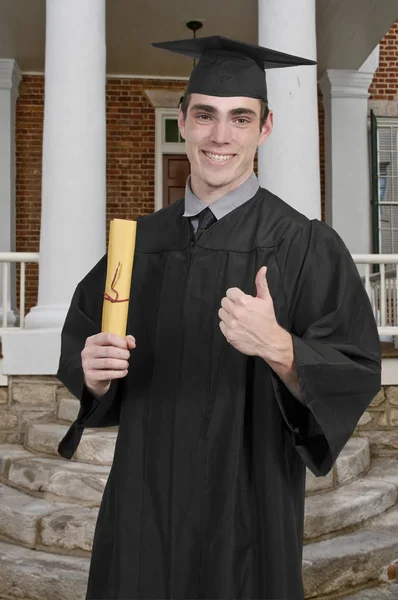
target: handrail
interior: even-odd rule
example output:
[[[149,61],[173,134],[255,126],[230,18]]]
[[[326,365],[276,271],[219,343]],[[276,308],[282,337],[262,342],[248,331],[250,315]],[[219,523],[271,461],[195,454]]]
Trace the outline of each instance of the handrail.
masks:
[[[3,262],[17,263],[20,262],[39,263],[40,254],[32,252],[0,252],[0,263]]]

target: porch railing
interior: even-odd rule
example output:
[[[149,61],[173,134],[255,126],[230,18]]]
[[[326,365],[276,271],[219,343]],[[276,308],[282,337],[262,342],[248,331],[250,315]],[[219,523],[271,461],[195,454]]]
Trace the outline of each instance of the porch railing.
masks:
[[[397,276],[398,262],[398,254],[353,254],[353,260],[358,265],[365,265],[365,274],[362,279],[371,302],[380,335],[398,336],[398,280]],[[39,263],[39,253],[0,252],[0,272],[2,276],[2,289],[0,295],[0,333],[7,329],[24,328],[25,308],[26,263]],[[8,319],[10,293],[10,273],[12,264],[20,264],[19,307],[19,314],[16,322],[13,326]],[[372,273],[372,265],[379,265],[378,273]]]
[[[25,322],[25,299],[26,277],[26,263],[39,263],[39,253],[7,252],[0,252],[0,271],[2,284],[0,287],[0,334],[4,331],[10,329],[23,329]],[[8,312],[15,307],[10,306],[10,300],[16,289],[16,273],[14,273],[15,277],[15,282],[13,282],[13,289],[10,289],[11,275],[12,266],[20,264],[19,305],[19,312],[15,316],[16,320],[14,324],[10,322]]]
[[[362,279],[371,302],[376,321],[380,335],[393,336],[398,336],[398,281],[397,276],[398,254],[352,254],[354,261],[357,265],[365,265],[365,274]],[[379,271],[376,273],[372,273],[372,265],[379,265]]]

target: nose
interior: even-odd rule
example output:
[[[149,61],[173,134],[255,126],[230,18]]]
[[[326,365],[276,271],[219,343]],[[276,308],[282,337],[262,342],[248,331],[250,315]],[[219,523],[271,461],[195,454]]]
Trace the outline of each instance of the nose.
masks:
[[[214,123],[211,134],[211,141],[216,144],[221,145],[228,144],[231,140],[231,133],[229,123],[224,121],[220,120]]]

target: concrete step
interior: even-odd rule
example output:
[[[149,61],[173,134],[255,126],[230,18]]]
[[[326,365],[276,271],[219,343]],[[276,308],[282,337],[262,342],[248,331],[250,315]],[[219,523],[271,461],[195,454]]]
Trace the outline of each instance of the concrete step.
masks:
[[[379,515],[396,504],[398,500],[398,487],[392,483],[379,480],[373,480],[366,477],[350,483],[334,490],[311,496],[306,499],[304,527],[304,539],[307,540],[337,532],[348,527],[356,526],[365,521]]]
[[[80,401],[75,398],[71,397],[59,397],[58,403],[57,418],[61,421],[73,422],[77,417],[80,407]]]
[[[108,465],[112,464],[113,457],[117,434],[117,431],[108,431],[100,429],[87,429],[84,434],[74,457],[74,460],[86,463]],[[65,425],[52,423],[46,424],[34,424],[29,424],[25,438],[25,448],[31,451],[56,456],[58,457],[57,450],[59,442],[66,433],[69,427]]]
[[[349,482],[364,474],[369,469],[370,463],[370,454],[369,443],[366,438],[351,438],[346,445],[340,454],[332,470],[327,476],[317,478],[307,469],[306,490],[307,494],[315,493],[327,490]]]
[[[4,480],[19,488],[33,492],[39,492],[45,497],[59,497],[69,501],[99,506],[110,470],[110,466],[85,464],[58,459],[39,457],[27,452],[27,456],[16,456],[8,459],[9,464],[7,469],[8,475]],[[2,449],[0,445],[0,465],[1,463]]]
[[[1,542],[0,543],[0,597],[12,600],[84,600],[86,592],[89,564],[89,558],[65,556],[36,551]]]
[[[366,527],[359,530],[354,533],[338,536],[328,540],[309,544],[304,547],[303,558],[303,574],[305,585],[306,600],[328,594],[337,594],[342,593],[346,590],[349,597],[349,590],[353,588],[367,585],[376,584],[384,568],[398,558],[398,508],[366,523]]]

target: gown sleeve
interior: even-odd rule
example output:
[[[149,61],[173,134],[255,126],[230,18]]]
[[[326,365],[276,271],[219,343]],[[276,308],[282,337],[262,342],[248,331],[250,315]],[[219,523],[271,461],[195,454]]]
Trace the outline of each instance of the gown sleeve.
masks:
[[[290,262],[290,266],[285,269],[279,265],[289,309],[295,364],[302,394],[301,402],[294,398],[279,378],[273,373],[276,395],[283,414],[293,435],[295,445],[306,465],[316,476],[327,475],[344,446],[351,436],[359,419],[381,387],[381,351],[378,333],[370,302],[356,266],[348,250],[335,231],[322,222],[314,220],[311,224],[308,243],[302,264],[298,266],[293,257],[301,254],[293,242],[285,266]]]
[[[101,331],[101,318],[106,269],[106,261],[104,257],[85,278],[79,283],[73,296],[61,335],[61,353],[57,377],[75,397],[80,400],[80,410],[76,419],[60,443],[58,449],[59,454],[65,458],[70,459],[76,450],[82,436],[84,428],[89,427],[99,428],[118,425],[120,409],[118,389],[119,381],[113,381],[108,392],[99,398],[95,397],[84,384],[84,376],[82,366],[81,354],[87,338]]]

